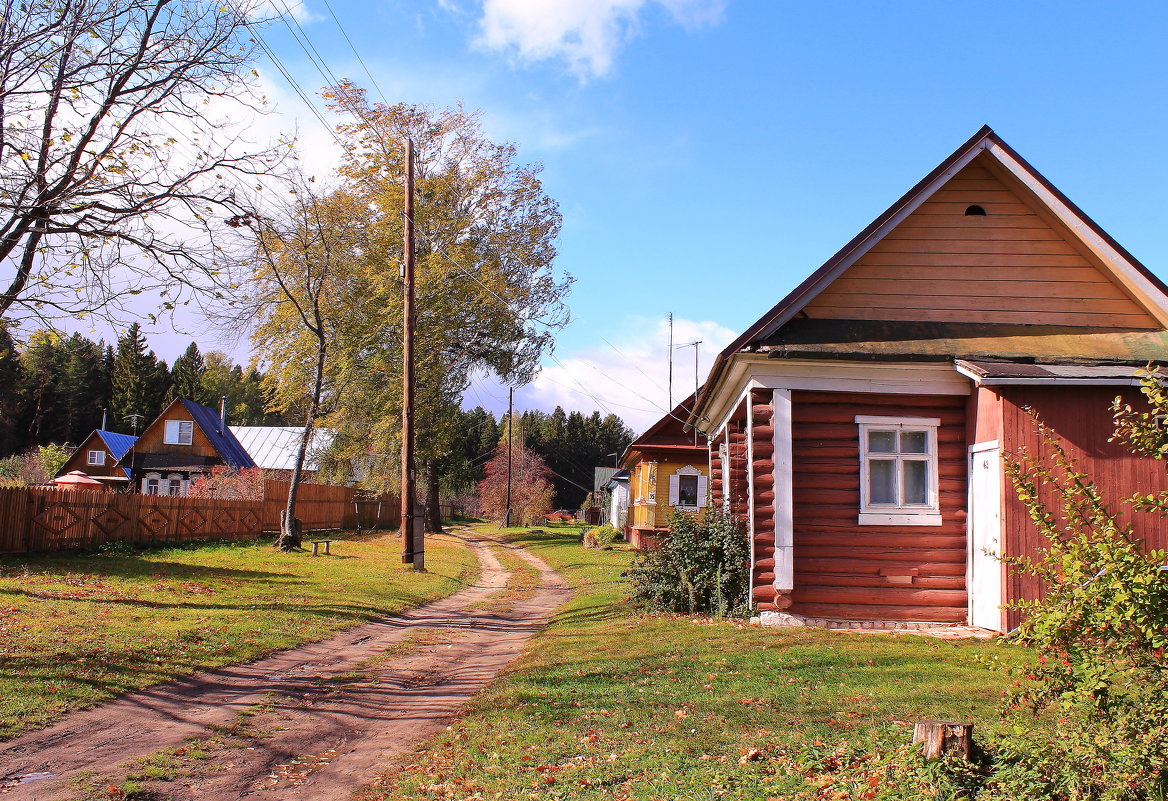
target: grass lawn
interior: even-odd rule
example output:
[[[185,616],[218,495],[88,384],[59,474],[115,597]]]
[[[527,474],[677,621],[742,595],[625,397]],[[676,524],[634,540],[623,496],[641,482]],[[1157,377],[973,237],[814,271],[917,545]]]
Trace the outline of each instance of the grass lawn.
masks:
[[[983,641],[945,641],[904,634],[845,634],[814,630],[771,629],[669,616],[638,617],[623,603],[628,587],[620,575],[631,559],[627,550],[585,550],[579,544],[579,530],[545,529],[543,534],[509,530],[502,535],[543,557],[577,589],[577,594],[517,664],[478,699],[466,718],[363,794],[365,801],[376,799],[762,799],[822,797],[808,764],[830,762],[832,752],[879,739],[909,740],[913,721],[932,718],[990,722],[1006,678],[979,665],[977,657],[1017,660],[1018,651]]]
[[[273,550],[270,542],[194,544],[135,552],[0,558],[0,739],[47,724],[68,711],[92,705],[126,691],[211,668],[255,659],[268,653],[323,638],[340,629],[424,603],[459,590],[477,574],[477,559],[460,541],[450,537],[427,539],[427,572],[419,574],[401,564],[399,541],[393,535],[333,533],[332,556],[313,558],[306,552],[286,554]]]

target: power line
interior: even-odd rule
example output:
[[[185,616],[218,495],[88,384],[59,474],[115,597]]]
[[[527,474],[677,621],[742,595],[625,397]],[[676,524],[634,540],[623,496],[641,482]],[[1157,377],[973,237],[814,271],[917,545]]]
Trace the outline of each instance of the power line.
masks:
[[[390,105],[389,101],[358,51],[328,0],[322,0],[337,26],[368,77],[384,103]]]

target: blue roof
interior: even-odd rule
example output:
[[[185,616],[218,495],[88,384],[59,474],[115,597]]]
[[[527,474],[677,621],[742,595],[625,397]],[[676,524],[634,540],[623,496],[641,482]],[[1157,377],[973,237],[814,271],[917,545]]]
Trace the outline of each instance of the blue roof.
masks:
[[[99,429],[95,432],[102,439],[115,461],[120,460],[136,441],[138,437]]]
[[[223,425],[219,413],[212,409],[185,398],[180,400],[204,434],[222,458],[227,466],[239,469],[251,468],[256,466],[254,461],[227,426]]]

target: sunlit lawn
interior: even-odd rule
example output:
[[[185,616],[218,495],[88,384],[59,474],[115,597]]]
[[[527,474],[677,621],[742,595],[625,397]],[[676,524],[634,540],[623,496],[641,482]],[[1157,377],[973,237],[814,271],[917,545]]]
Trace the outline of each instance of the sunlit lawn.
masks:
[[[811,629],[785,630],[667,616],[638,616],[624,602],[628,587],[621,575],[630,561],[629,551],[586,550],[579,545],[579,530],[545,528],[541,534],[510,530],[503,536],[531,549],[559,570],[578,591],[520,661],[479,699],[466,718],[367,793],[367,798],[710,799],[793,798],[814,790],[792,766],[791,758],[874,738],[908,739],[911,722],[927,718],[990,721],[1005,679],[975,661],[981,654],[1014,660],[1018,652],[985,641],[946,641],[904,634],[843,634]]]
[[[313,558],[306,552],[284,554],[272,549],[270,540],[257,543],[212,543],[138,552],[0,558],[0,737],[9,737],[23,729],[44,726],[67,711],[88,706],[121,693],[208,668],[250,660],[274,651],[323,638],[335,631],[441,597],[462,588],[477,573],[477,560],[460,541],[447,536],[427,540],[427,573],[417,573],[401,564],[399,540],[392,534],[333,533],[332,556]]]

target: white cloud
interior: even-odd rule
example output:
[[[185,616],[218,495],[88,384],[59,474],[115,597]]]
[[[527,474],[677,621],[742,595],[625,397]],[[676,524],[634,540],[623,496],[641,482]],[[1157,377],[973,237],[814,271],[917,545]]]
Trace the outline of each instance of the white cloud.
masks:
[[[611,70],[619,48],[636,35],[644,13],[654,7],[662,9],[677,23],[690,30],[718,22],[728,0],[482,0],[479,44],[486,48],[515,54],[523,61],[564,59],[572,71],[584,78],[604,76]]]
[[[515,391],[517,410],[534,409],[551,411],[558,405],[569,411],[615,413],[639,434],[668,412],[668,354],[669,331],[667,321],[637,318],[620,330],[596,329],[595,345],[570,353],[556,353],[556,360],[549,360],[533,383]],[[697,321],[674,318],[674,345],[700,340],[698,372],[699,380],[704,382],[715,356],[734,339],[737,333],[711,321]],[[694,391],[694,351],[692,347],[678,347],[674,352],[673,403],[678,404]],[[466,405],[481,404],[497,413],[506,411],[506,390],[490,379],[477,382],[466,396]]]

